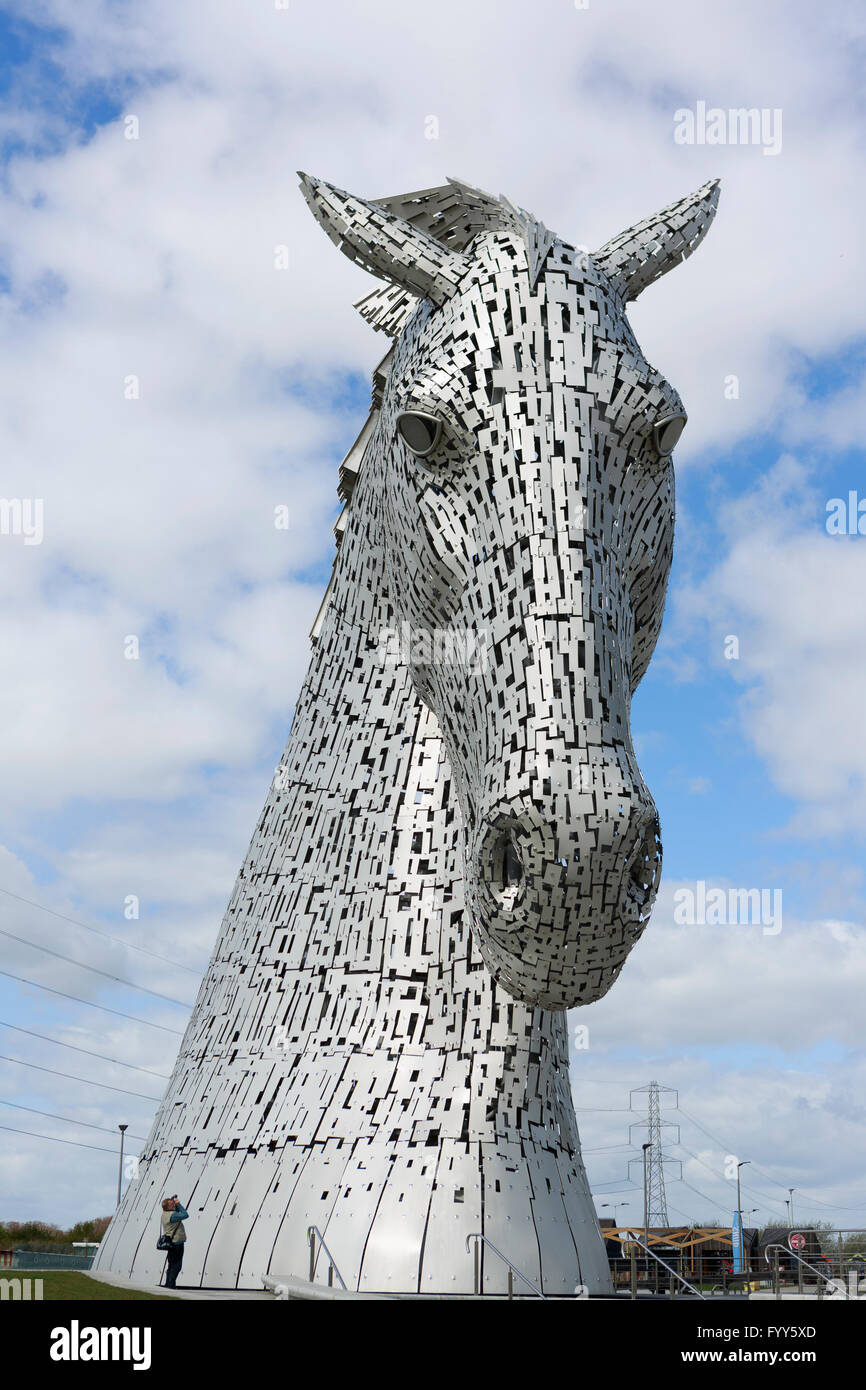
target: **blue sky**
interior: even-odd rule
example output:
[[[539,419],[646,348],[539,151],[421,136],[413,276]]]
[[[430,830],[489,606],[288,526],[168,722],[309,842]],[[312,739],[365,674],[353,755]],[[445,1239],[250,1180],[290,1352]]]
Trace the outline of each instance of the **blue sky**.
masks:
[[[718,222],[695,258],[644,295],[631,318],[642,348],[684,395],[690,422],[677,456],[678,534],[663,639],[632,708],[640,764],[659,806],[665,850],[664,884],[652,925],[608,998],[585,1012],[592,1042],[574,1061],[575,1096],[593,1189],[627,1191],[628,1091],[654,1078],[680,1090],[684,1184],[671,1183],[671,1210],[698,1219],[731,1208],[723,1154],[751,1157],[764,1220],[778,1217],[789,1185],[811,1194],[800,1215],[866,1225],[863,998],[866,747],[863,736],[866,538],[826,535],[826,500],[866,486],[861,434],[866,349],[862,329],[863,114],[849,64],[864,35],[855,8],[731,4],[723,15],[671,0],[654,13],[628,0],[582,11],[546,0],[537,53],[526,53],[520,5],[482,3],[459,54],[447,37],[463,11],[447,0],[433,22],[386,3],[293,21],[263,6],[143,4],[42,2],[0,16],[0,337],[5,395],[1,443],[8,495],[45,497],[46,544],[28,549],[6,536],[0,647],[7,655],[2,731],[8,785],[0,825],[0,927],[173,998],[191,1001],[287,729],[308,656],[307,635],[331,566],[337,464],[366,416],[369,374],[386,346],[349,308],[368,285],[314,227],[295,185],[298,166],[369,197],[459,177],[504,193],[574,240],[592,246],[718,173],[724,182]],[[129,1067],[170,1072],[184,1010],[2,937],[0,969],[149,1022],[135,1022],[0,977],[0,1019],[118,1060],[108,1063],[0,1028],[4,1055],[155,1097],[160,1083]],[[69,1221],[111,1209],[115,1168],[108,1155],[0,1130],[0,1215]],[[111,1151],[118,1116],[146,1135],[153,1104],[0,1061],[0,1123]],[[782,889],[786,927],[777,939],[750,927],[675,927],[673,892],[697,882]],[[675,147],[672,112],[697,101],[783,109],[783,150]],[[269,518],[282,501],[293,514],[289,536],[276,538]],[[137,952],[73,926],[68,916],[143,949]],[[126,634],[140,635],[142,660],[122,660]],[[139,375],[141,400],[123,400],[122,381]],[[274,272],[274,247],[290,247],[289,270]],[[723,659],[725,635],[739,636],[740,659]],[[139,140],[123,135],[128,114],[140,120]],[[739,376],[739,398],[725,399],[728,374]],[[431,111],[440,121],[438,140],[424,134]]]
[[[16,112],[36,112],[57,122],[50,131],[46,128],[40,138],[29,140],[22,135],[6,137],[2,149],[4,162],[14,155],[29,149],[35,152],[47,152],[62,147],[74,129],[78,138],[87,139],[104,123],[117,119],[120,111],[119,91],[130,82],[113,80],[109,82],[93,79],[79,83],[73,80],[64,62],[66,32],[63,27],[32,23],[22,14],[6,10],[0,17],[0,93]]]

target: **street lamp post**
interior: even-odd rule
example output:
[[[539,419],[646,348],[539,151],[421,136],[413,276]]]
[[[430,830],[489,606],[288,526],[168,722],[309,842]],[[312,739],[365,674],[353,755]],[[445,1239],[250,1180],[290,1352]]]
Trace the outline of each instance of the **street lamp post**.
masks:
[[[789,1204],[790,1224],[792,1228],[794,1224],[793,1201],[793,1193],[796,1188],[789,1188]]]
[[[120,1152],[118,1178],[117,1205],[120,1206],[122,1185],[123,1167],[124,1135],[127,1128],[128,1124],[119,1124],[118,1127],[120,1131]]]
[[[651,1141],[642,1144],[643,1170],[644,1221],[644,1246],[648,1248],[648,1191],[647,1168],[647,1152],[652,1146]],[[647,1278],[649,1278],[649,1271],[648,1254],[644,1251],[644,1259],[647,1271]]]
[[[647,1170],[647,1152],[652,1146],[651,1142],[647,1142],[642,1145],[643,1163],[643,1184],[644,1206],[644,1244],[648,1246],[648,1193]]]
[[[740,1273],[743,1273],[744,1260],[743,1227],[741,1201],[740,1174],[740,1168],[750,1163],[750,1160],[746,1160],[737,1162],[737,1209],[739,1220],[739,1257]]]

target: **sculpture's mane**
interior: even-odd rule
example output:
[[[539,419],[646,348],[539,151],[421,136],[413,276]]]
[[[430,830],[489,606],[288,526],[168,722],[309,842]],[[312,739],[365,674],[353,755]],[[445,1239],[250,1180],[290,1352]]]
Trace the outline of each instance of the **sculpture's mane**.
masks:
[[[556,238],[539,220],[503,196],[498,197],[459,180],[450,177],[445,185],[376,199],[376,205],[412,224],[453,251],[464,252],[481,233],[502,230],[522,239],[526,247],[532,285],[536,282],[545,259]],[[338,548],[345,528],[348,509],[378,417],[393,350],[392,346],[373,371],[371,407],[366,422],[338,469],[338,497],[344,505],[333,529]],[[388,283],[376,288],[353,305],[372,327],[396,341],[417,306],[420,298],[397,284]],[[333,578],[324,596],[310,635],[316,640],[332,589]]]
[[[375,200],[377,205],[415,226],[452,250],[463,253],[482,232],[494,230],[508,231],[521,237],[525,243],[529,260],[531,283],[535,283],[542,264],[555,238],[533,215],[514,205],[504,196],[497,197],[456,179],[449,179],[446,185]],[[365,321],[392,337],[398,337],[417,302],[417,296],[399,286],[389,285],[371,292],[355,304]]]

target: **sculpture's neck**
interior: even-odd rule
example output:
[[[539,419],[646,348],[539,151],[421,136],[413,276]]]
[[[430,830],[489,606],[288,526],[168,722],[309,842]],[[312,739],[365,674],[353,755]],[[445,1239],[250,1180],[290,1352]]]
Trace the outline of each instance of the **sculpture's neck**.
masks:
[[[333,991],[358,1000],[345,1012],[354,1018],[350,1043],[370,1044],[373,1032],[396,1037],[394,1011],[413,1018],[409,1034],[416,1041],[423,1027],[422,977],[430,962],[440,960],[440,927],[462,885],[457,859],[459,824],[436,722],[414,694],[405,665],[384,661],[380,634],[396,623],[385,592],[384,559],[378,535],[378,500],[371,477],[360,475],[336,561],[330,596],[296,710],[291,732],[231,900],[218,949],[224,960],[240,953],[252,932],[265,949],[257,967],[270,966],[280,974],[279,998],[262,995],[274,1028],[287,1028],[288,1045],[328,1046],[334,1039],[317,1014],[304,1014],[302,1001],[306,973],[340,972]],[[290,975],[296,985],[287,1015],[285,995]],[[263,1017],[249,1020],[260,1037]]]
[[[323,885],[329,916],[328,934],[334,964],[350,962],[352,971],[379,969],[383,977],[416,979],[423,963],[440,959],[441,926],[462,890],[460,821],[437,723],[415,694],[406,665],[396,659],[395,644],[386,638],[399,627],[386,592],[384,555],[379,538],[378,497],[372,476],[361,473],[337,559],[329,599],[278,775],[272,813],[281,823],[281,874]]]
[[[576,1151],[577,1138],[570,1094],[565,1016],[528,1008],[498,990],[479,958],[463,913],[462,834],[449,766],[435,719],[414,695],[405,665],[384,663],[379,632],[397,625],[387,600],[372,483],[361,474],[337,560],[332,591],[286,748],[228,909],[212,968],[203,988],[210,1007],[197,1010],[198,1017],[216,1014],[220,1023],[205,1036],[187,1035],[185,1050],[223,1045],[251,1055],[289,1053],[293,1068],[323,1067],[338,1077],[351,1053],[375,1057],[376,1072],[407,1069],[400,1086],[406,1112],[394,1116],[365,1106],[364,1126],[373,1134],[432,1145],[447,1134],[455,1140],[517,1138]],[[235,965],[250,958],[250,942],[255,942],[255,969],[241,976]],[[338,1105],[329,1126],[336,1134],[350,1115]]]
[[[295,826],[306,848],[303,864],[284,862],[282,871],[318,872],[348,901],[363,896],[368,904],[363,916],[369,920],[371,895],[414,895],[443,874],[441,846],[458,841],[453,809],[447,810],[448,832],[444,830],[443,812],[450,799],[436,779],[441,741],[436,723],[414,693],[405,663],[395,660],[394,644],[387,641],[397,622],[386,593],[384,556],[378,536],[378,501],[372,479],[362,474],[350,509],[346,530],[336,560],[330,594],[278,776],[286,790],[280,807],[286,824]],[[311,836],[310,807],[314,801],[322,816]],[[384,907],[382,899],[373,896],[378,911]]]

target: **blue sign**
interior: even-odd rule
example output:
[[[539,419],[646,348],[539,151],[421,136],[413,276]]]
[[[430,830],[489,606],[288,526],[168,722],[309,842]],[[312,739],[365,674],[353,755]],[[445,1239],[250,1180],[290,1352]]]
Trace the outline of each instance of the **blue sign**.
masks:
[[[743,1273],[743,1265],[741,1255],[742,1243],[741,1220],[739,1212],[734,1212],[732,1220],[731,1234],[732,1236],[732,1266],[734,1274]]]

